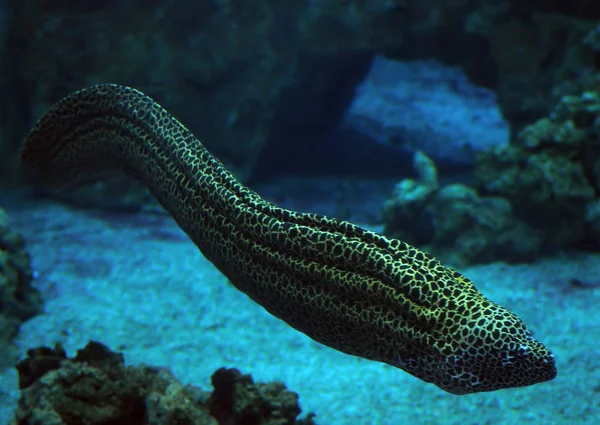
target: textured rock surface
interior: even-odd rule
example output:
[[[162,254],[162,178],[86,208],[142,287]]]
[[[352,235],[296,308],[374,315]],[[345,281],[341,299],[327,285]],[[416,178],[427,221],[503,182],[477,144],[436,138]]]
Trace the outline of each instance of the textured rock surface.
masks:
[[[484,37],[489,46],[489,54],[495,65],[497,78],[495,86],[504,115],[510,120],[516,133],[524,126],[546,114],[564,93],[557,89],[562,83],[578,78],[583,71],[596,68],[596,53],[581,43],[589,32],[595,28],[600,17],[600,8],[597,3],[584,0],[579,0],[567,3],[511,0],[499,4],[494,1],[484,1],[485,5],[468,13],[465,20],[465,31]]]
[[[32,287],[32,272],[29,255],[26,250],[22,238],[10,228],[8,218],[5,212],[0,208],[0,368],[7,367],[15,362],[17,354],[11,342],[16,335],[20,324],[26,320],[41,312],[42,302],[40,295],[37,290]]]
[[[123,354],[111,352],[105,345],[91,341],[84,349],[78,351],[74,358],[68,358],[63,348],[59,344],[53,349],[42,347],[29,350],[28,357],[17,366],[21,398],[12,425],[70,425],[81,424],[174,425],[178,424],[201,425],[227,424],[232,425],[314,425],[310,414],[306,419],[295,421],[300,412],[297,394],[289,392],[282,383],[264,384],[254,384],[252,378],[234,369],[219,369],[213,376],[212,380],[215,390],[210,394],[190,385],[184,386],[166,369],[147,366],[124,366]]]
[[[345,118],[344,124],[380,143],[391,145],[409,152],[422,150],[438,164],[461,165],[472,164],[475,152],[487,149],[492,146],[507,145],[509,141],[509,125],[502,117],[497,105],[495,93],[488,89],[475,86],[459,68],[446,66],[434,60],[403,62],[376,56],[365,80],[357,87],[356,94]]]
[[[589,88],[578,95],[564,96],[547,118],[543,118],[524,128],[509,147],[497,148],[481,154],[476,163],[475,176],[482,191],[508,199],[514,206],[517,215],[542,232],[545,250],[553,250],[570,246],[591,243],[597,247],[600,239],[595,205],[600,197],[600,164],[600,78],[599,74]]]
[[[340,0],[295,0],[283,3],[275,0],[235,1],[162,2],[133,0],[98,3],[90,0],[57,2],[6,0],[6,10],[14,10],[5,39],[9,42],[2,59],[2,111],[0,179],[14,178],[16,149],[30,124],[52,103],[82,86],[107,81],[133,85],[152,95],[194,131],[211,149],[243,178],[251,175],[263,150],[272,137],[270,146],[299,142],[289,136],[295,129],[329,127],[323,120],[336,120],[336,111],[326,110],[343,108],[345,100],[323,105],[330,96],[330,82],[345,78],[340,63],[350,68],[364,62],[367,55],[378,52],[405,59],[432,57],[462,67],[473,82],[496,89],[502,112],[516,130],[546,114],[549,105],[570,91],[573,79],[594,68],[598,52],[596,43],[579,43],[597,24],[600,13],[598,4],[586,0],[540,2],[536,0],[496,0],[407,2],[403,0],[346,1]],[[300,107],[285,91],[305,87],[308,81],[315,82]],[[295,117],[278,129],[278,115]],[[336,96],[347,97],[352,88],[348,87]],[[347,64],[342,58],[358,56],[354,63]],[[300,110],[325,112],[295,114]]]
[[[546,114],[549,108],[565,93],[554,91],[559,84],[577,78],[585,69],[594,69],[596,53],[580,43],[592,29],[596,28],[600,13],[600,4],[587,0],[562,1],[516,0],[478,0],[470,2],[460,0],[443,2],[432,0],[417,2],[394,1],[386,2],[345,2],[341,0],[312,1],[316,5],[312,20],[307,18],[305,26],[311,30],[303,32],[303,43],[311,50],[329,53],[352,49],[370,49],[404,58],[435,58],[463,67],[470,78],[497,91],[500,105],[504,115],[516,130]]]
[[[296,417],[301,413],[297,394],[287,390],[284,384],[280,382],[276,382],[264,384],[260,383],[255,384],[251,376],[242,374],[239,370],[221,368],[214,373],[211,379],[214,390],[207,402],[211,413],[217,420],[219,424],[238,424],[243,425],[248,424],[281,425],[291,424],[306,425],[314,425],[312,420],[313,414],[304,419],[296,421]]]
[[[418,179],[401,181],[385,206],[386,227],[385,232],[418,245],[430,245],[433,252],[442,256],[450,251],[449,261],[486,262],[495,260],[526,261],[543,254],[550,254],[562,249],[575,248],[600,249],[600,74],[583,76],[576,85],[584,90],[579,94],[563,96],[547,117],[540,119],[523,129],[510,145],[493,147],[478,153],[475,165],[475,189],[459,184],[438,189],[423,177],[431,172],[420,171]]]
[[[8,30],[14,51],[14,78],[22,82],[23,87],[13,91],[13,99],[20,99],[27,109],[26,120],[36,119],[54,102],[73,91],[87,85],[103,82],[112,82],[132,85],[155,97],[185,123],[217,153],[242,175],[251,168],[268,134],[278,95],[283,86],[290,84],[295,62],[290,55],[294,50],[295,19],[303,2],[293,2],[284,6],[279,2],[266,0],[225,2],[205,0],[191,4],[182,1],[149,3],[136,0],[102,3],[87,0],[54,4],[40,0],[14,4],[14,17]]]
[[[497,260],[522,261],[533,259],[539,251],[543,240],[539,232],[517,217],[510,202],[504,198],[496,196],[482,196],[474,189],[462,184],[451,184],[442,186],[430,176],[435,175],[435,164],[421,153],[417,153],[414,164],[417,175],[417,179],[404,179],[397,184],[391,198],[384,204],[384,233],[392,237],[399,238],[418,246],[426,245],[433,254],[454,265],[463,265],[471,263],[484,263]]]

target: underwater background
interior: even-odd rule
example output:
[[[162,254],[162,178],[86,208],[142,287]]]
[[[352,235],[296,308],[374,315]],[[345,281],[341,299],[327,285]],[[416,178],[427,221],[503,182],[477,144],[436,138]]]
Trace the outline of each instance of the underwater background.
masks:
[[[349,0],[43,1],[0,0],[0,373],[0,424],[430,424],[600,424],[600,89],[600,5],[592,1],[483,0],[463,1]],[[198,249],[142,184],[122,176],[67,191],[52,191],[20,166],[19,151],[30,129],[59,99],[99,82],[131,86],[151,96],[193,132],[236,178],[279,207],[337,217],[421,248],[467,276],[485,296],[516,313],[556,357],[557,378],[530,386],[456,396],[390,365],[343,354],[317,342],[273,316],[230,283]]]

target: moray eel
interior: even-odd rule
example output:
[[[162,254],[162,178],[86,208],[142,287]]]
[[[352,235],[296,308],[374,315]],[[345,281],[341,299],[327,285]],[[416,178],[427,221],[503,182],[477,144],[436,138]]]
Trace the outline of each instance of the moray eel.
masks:
[[[122,172],[139,180],[147,187],[201,251],[234,285],[269,312],[316,341],[345,353],[393,365],[452,394],[464,394],[530,385],[552,379],[556,374],[555,361],[550,351],[536,339],[516,315],[484,297],[466,277],[442,264],[430,255],[399,240],[390,239],[348,222],[313,214],[290,211],[274,205],[240,183],[201,143],[190,131],[156,102],[139,91],[125,86],[106,84],[83,89],[61,100],[40,119],[26,138],[21,157],[22,164],[49,188],[66,189]]]

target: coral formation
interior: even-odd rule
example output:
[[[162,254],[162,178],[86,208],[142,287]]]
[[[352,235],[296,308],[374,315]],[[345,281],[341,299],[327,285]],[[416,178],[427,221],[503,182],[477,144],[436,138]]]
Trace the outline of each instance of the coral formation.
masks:
[[[488,262],[496,259],[521,260],[533,258],[541,242],[537,232],[516,216],[510,203],[502,197],[479,195],[476,190],[466,185],[457,183],[442,186],[438,183],[435,163],[420,151],[415,155],[414,167],[418,177],[414,179],[404,179],[397,184],[391,198],[384,204],[384,233],[394,237],[398,237],[420,246],[428,245],[430,250],[453,264],[462,264],[476,262]]]
[[[584,73],[579,78],[561,86],[556,90],[576,90],[576,94],[565,94],[548,115],[523,128],[508,146],[495,146],[477,153],[475,164],[475,189],[461,185],[452,185],[438,190],[423,178],[403,181],[398,184],[392,197],[385,205],[386,232],[406,239],[420,245],[431,244],[432,251],[443,256],[443,251],[453,251],[451,256],[474,263],[501,259],[506,260],[524,261],[565,248],[599,248],[600,234],[600,73]]]
[[[483,193],[504,197],[512,203],[518,216],[542,235],[541,247],[545,252],[600,240],[597,206],[600,198],[600,90],[600,75],[596,75],[594,83],[580,94],[564,96],[547,117],[538,120],[521,131],[510,146],[494,148],[481,154],[476,163],[475,175],[477,183]]]
[[[25,248],[24,242],[18,233],[11,229],[7,215],[4,210],[0,209],[0,368],[6,367],[14,362],[17,354],[11,342],[16,335],[21,323],[41,312],[42,302],[39,292],[32,286],[33,274],[30,262],[30,257]]]
[[[64,349],[59,344],[53,348],[41,347],[27,351],[29,356],[17,365],[21,397],[12,425],[74,425],[78,424],[167,425],[185,424],[192,425],[315,425],[311,413],[304,419],[295,420],[301,411],[297,394],[290,392],[283,383],[255,384],[250,376],[242,374],[235,369],[218,369],[211,378],[215,390],[210,394],[190,385],[183,386],[167,369],[148,366],[125,366],[123,355],[112,351],[100,343],[91,341],[72,358],[68,358]]]

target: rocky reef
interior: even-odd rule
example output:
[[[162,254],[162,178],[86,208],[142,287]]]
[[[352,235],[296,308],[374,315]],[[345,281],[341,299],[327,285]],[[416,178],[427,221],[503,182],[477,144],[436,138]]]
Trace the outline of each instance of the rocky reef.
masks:
[[[30,257],[25,247],[23,239],[10,226],[7,214],[4,210],[0,209],[0,369],[15,363],[18,352],[12,344],[12,340],[17,334],[21,323],[41,312],[42,306],[42,300],[40,294],[32,285],[33,275]]]
[[[455,265],[490,262],[499,259],[521,261],[533,259],[541,243],[541,235],[517,216],[510,201],[500,196],[481,196],[476,189],[464,184],[455,183],[441,186],[438,182],[436,167],[432,160],[420,151],[415,156],[414,166],[417,176],[413,179],[404,179],[397,184],[391,197],[384,205],[384,233],[389,236],[399,238],[417,246],[427,246],[432,253]]]
[[[491,147],[478,153],[475,163],[474,188],[459,183],[439,188],[435,164],[422,153],[415,155],[415,167],[418,178],[400,181],[385,207],[386,225],[385,232],[418,245],[429,245],[434,253],[459,263],[488,262],[493,260],[526,261],[541,255],[554,253],[562,249],[577,248],[599,249],[600,237],[600,74],[585,74],[571,84],[571,90],[582,90],[578,93],[564,95],[548,115],[523,128],[509,145]]]
[[[74,425],[78,424],[157,425],[314,425],[313,413],[302,419],[296,419],[301,412],[297,394],[288,390],[283,383],[277,382],[263,384],[254,382],[251,376],[242,374],[239,370],[221,368],[214,373],[211,379],[214,391],[206,392],[197,387],[180,383],[167,369],[149,366],[125,366],[122,354],[113,352],[101,343],[91,341],[71,359],[61,346],[36,348],[28,351],[27,357],[17,365],[21,395],[12,425]]]
[[[4,36],[1,89],[2,101],[0,180],[6,183],[15,179],[16,152],[27,129],[52,103],[81,87],[105,81],[133,85],[157,99],[196,134],[243,180],[255,173],[265,152],[301,139],[309,152],[313,143],[321,143],[318,134],[334,127],[351,99],[352,90],[366,73],[372,56],[377,53],[401,59],[431,58],[460,67],[474,83],[496,90],[502,113],[516,134],[528,123],[540,118],[561,95],[553,88],[596,64],[597,54],[580,46],[579,40],[596,27],[600,9],[596,3],[583,0],[560,2],[478,0],[474,2],[407,2],[400,0],[348,1],[336,0],[296,0],[284,3],[275,0],[233,1],[200,0],[192,5],[178,1],[167,2],[111,1],[100,4],[91,0],[57,2],[2,0],[9,15],[1,26]],[[128,208],[148,198],[128,193],[138,188],[115,184]],[[107,193],[103,187],[89,201]]]
[[[368,75],[359,86],[344,118],[343,128],[363,134],[376,142],[407,152],[422,151],[432,158],[436,163],[451,167],[469,166],[473,161],[475,153],[491,146],[507,145],[509,141],[509,126],[499,112],[495,93],[490,89],[475,86],[459,67],[449,67],[434,60],[406,61],[393,60],[377,55],[373,61]]]
[[[476,162],[475,175],[477,183],[483,193],[504,197],[513,204],[520,218],[544,235],[539,245],[542,251],[551,251],[589,243],[597,246],[600,239],[600,161],[600,74],[593,85],[580,94],[564,96],[547,117],[538,120],[521,131],[510,146],[494,148],[482,153]]]

